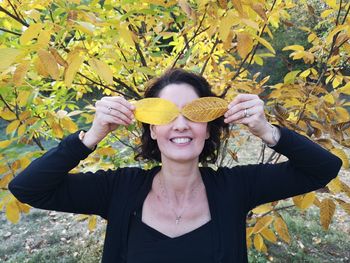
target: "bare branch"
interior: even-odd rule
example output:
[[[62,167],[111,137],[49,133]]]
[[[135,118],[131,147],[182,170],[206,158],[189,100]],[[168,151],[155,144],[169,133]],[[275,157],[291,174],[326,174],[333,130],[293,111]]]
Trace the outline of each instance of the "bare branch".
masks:
[[[0,30],[5,32],[13,34],[18,36],[22,36],[20,35],[22,34],[15,32],[2,28],[0,28]]]
[[[214,43],[212,48],[207,59],[204,64],[201,70],[200,75],[204,75],[203,74],[208,63],[216,47],[219,42],[219,40],[220,39],[216,38],[215,43]]]

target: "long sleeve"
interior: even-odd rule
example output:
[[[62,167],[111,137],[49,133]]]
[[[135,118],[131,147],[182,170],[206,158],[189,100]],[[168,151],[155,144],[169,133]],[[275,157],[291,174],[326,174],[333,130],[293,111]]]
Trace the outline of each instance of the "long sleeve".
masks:
[[[323,187],[334,178],[336,177],[342,165],[342,161],[336,156],[321,147],[304,136],[286,128],[280,128],[281,133],[281,137],[277,145],[272,148],[276,151],[287,157],[288,161],[275,164],[264,164],[241,166],[234,167],[232,171],[240,178],[239,182],[244,183],[240,187],[244,188],[244,193],[247,211],[261,204],[294,196],[312,191]]]
[[[9,189],[17,199],[34,207],[67,212],[90,214],[96,214],[106,218],[107,216],[110,198],[112,194],[113,188],[118,181],[120,170],[114,171],[101,171],[84,173],[70,174],[69,171],[78,165],[81,160],[86,158],[92,151],[89,149],[78,139],[78,132],[62,140],[58,146],[50,150],[41,157],[35,160],[9,183]]]

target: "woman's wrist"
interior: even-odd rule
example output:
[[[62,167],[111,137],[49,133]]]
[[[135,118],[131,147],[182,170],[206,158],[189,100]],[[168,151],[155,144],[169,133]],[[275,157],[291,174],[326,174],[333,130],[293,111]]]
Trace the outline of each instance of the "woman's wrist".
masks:
[[[280,133],[279,129],[275,126],[267,122],[267,132],[261,137],[260,137],[265,144],[269,147],[274,147],[278,142],[280,138]]]
[[[79,138],[84,145],[88,148],[92,150],[94,150],[96,147],[98,143],[94,137],[88,132],[86,132],[82,130],[79,134]]]

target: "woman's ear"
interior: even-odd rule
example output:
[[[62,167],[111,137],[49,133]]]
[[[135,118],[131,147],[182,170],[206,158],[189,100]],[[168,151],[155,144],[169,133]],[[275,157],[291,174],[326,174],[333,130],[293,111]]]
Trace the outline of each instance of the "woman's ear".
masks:
[[[155,126],[154,125],[150,125],[150,135],[153,140],[156,140]]]

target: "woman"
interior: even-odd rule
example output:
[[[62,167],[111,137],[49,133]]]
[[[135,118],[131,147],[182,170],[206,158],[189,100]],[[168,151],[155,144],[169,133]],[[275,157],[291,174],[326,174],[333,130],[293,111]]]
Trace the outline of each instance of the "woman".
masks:
[[[161,165],[147,171],[139,168],[120,168],[114,171],[98,171],[94,173],[69,174],[69,171],[90,154],[101,140],[120,125],[127,125],[133,122],[134,106],[121,97],[106,97],[96,103],[96,114],[91,128],[86,133],[78,132],[67,137],[60,144],[35,161],[8,185],[12,193],[21,201],[38,208],[86,214],[96,214],[108,220],[102,262],[153,262],[247,262],[245,226],[247,212],[260,204],[312,191],[325,185],[336,176],[342,164],[340,159],[325,150],[305,137],[285,128],[273,126],[267,122],[264,114],[263,103],[256,95],[240,94],[229,105],[224,117],[208,123],[193,122],[180,115],[171,123],[164,125],[144,125],[140,158],[161,161]],[[220,167],[216,170],[206,167],[199,167],[200,163],[215,162],[220,144],[221,136],[227,128],[227,124],[245,124],[252,133],[278,152],[288,157],[288,161],[276,164],[265,164],[238,166],[232,168]],[[180,108],[199,97],[212,96],[208,82],[202,77],[176,68],[168,72],[154,82],[146,92],[145,97],[159,97],[172,101]]]

